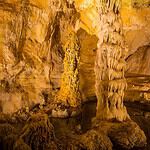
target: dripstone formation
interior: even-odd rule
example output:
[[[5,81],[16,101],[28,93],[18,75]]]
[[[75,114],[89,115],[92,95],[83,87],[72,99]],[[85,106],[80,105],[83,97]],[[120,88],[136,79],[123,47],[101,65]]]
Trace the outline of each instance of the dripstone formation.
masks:
[[[124,37],[122,31],[122,23],[120,15],[120,11],[121,1],[115,0],[113,1],[110,0],[106,1],[101,1],[97,3],[97,8],[99,12],[100,22],[100,24],[98,36],[99,40],[97,45],[98,47],[97,51],[95,67],[96,79],[96,92],[98,100],[97,113],[97,118],[104,120],[115,119],[121,121],[128,119],[129,119],[125,106],[123,105],[124,93],[125,89],[126,91],[127,85],[126,80],[124,76],[125,67],[126,61],[125,63],[125,58],[127,51],[126,46],[125,48]]]

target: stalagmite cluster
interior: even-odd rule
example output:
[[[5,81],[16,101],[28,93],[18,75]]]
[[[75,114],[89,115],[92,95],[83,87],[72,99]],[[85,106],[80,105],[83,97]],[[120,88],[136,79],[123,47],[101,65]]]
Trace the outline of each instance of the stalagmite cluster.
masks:
[[[126,80],[124,76],[125,64],[125,57],[127,50],[125,46],[124,39],[122,31],[122,24],[120,14],[120,10],[121,0],[97,0],[97,8],[99,13],[100,21],[98,37],[99,39],[97,46],[98,46],[95,66],[96,82],[96,92],[98,100],[97,110],[97,114],[96,115],[97,119],[108,120],[114,119],[116,120],[123,121],[127,119],[129,119],[125,106],[123,105],[124,93],[125,89],[126,91],[127,85]]]

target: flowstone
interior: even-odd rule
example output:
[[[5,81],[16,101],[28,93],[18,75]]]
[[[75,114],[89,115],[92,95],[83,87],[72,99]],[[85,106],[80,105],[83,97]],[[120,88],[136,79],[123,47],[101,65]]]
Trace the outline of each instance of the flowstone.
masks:
[[[31,148],[22,140],[24,139],[19,138],[21,139],[18,139],[14,145],[13,150],[31,150]]]

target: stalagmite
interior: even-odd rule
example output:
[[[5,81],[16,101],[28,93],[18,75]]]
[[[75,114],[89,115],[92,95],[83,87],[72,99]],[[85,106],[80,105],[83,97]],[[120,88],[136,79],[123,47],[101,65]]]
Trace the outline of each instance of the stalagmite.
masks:
[[[95,66],[96,80],[96,93],[98,100],[97,111],[96,118],[102,120],[114,120],[123,121],[129,119],[129,116],[127,112],[125,107],[123,105],[124,91],[126,88],[126,81],[124,77],[124,73],[125,61],[121,60],[124,59],[125,48],[123,34],[122,36],[121,30],[122,26],[120,20],[120,16],[119,12],[121,0],[100,0],[99,5],[97,5],[98,11],[99,9],[100,21],[100,26],[98,36],[99,38],[97,54]]]
[[[68,2],[63,2],[67,4],[65,5],[67,8],[66,10],[64,7],[64,17],[63,15],[60,21],[60,28],[64,30],[61,31],[61,36],[62,46],[65,53],[64,62],[64,70],[61,81],[61,86],[60,90],[57,95],[56,98],[57,105],[56,109],[52,111],[52,115],[55,117],[66,117],[69,115],[67,109],[71,108],[74,109],[79,108],[81,103],[81,98],[79,90],[79,51],[80,47],[79,42],[77,36],[75,32],[75,28],[76,22],[78,18],[74,14],[76,13],[75,9],[73,5],[68,5]],[[65,111],[64,115],[59,116],[59,114],[58,114],[61,108],[61,106],[65,107]]]
[[[69,105],[69,106],[76,107],[80,105],[80,101],[79,84],[78,69],[79,55],[78,51],[79,53],[78,41],[76,36],[74,32],[69,33],[70,36],[68,38],[68,40],[64,47],[65,54],[64,63],[64,72],[62,76],[61,88],[58,94],[58,96],[57,98],[63,102]]]

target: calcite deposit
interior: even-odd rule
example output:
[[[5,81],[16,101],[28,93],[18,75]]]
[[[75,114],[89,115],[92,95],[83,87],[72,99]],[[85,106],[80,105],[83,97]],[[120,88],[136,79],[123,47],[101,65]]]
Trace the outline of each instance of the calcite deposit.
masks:
[[[79,62],[80,58],[79,54],[80,48],[80,44],[77,36],[75,30],[76,20],[78,19],[77,17],[75,8],[70,6],[68,6],[68,8],[66,3],[64,7],[66,7],[63,13],[64,13],[61,20],[60,21],[60,29],[62,29],[61,34],[62,47],[64,51],[65,54],[64,59],[64,70],[61,81],[61,85],[60,90],[57,96],[58,102],[60,99],[60,102],[70,105],[71,107],[75,107],[79,106],[81,102],[81,98],[79,88]]]
[[[96,57],[95,69],[96,79],[96,93],[98,101],[97,110],[97,118],[102,119],[114,119],[122,121],[127,119],[129,118],[125,107],[123,106],[124,92],[127,86],[127,84],[124,76],[125,64],[125,57],[127,52],[127,48],[125,46],[124,41],[124,37],[122,31],[122,24],[120,16],[120,9],[121,1],[100,1],[97,5],[98,11],[99,9],[100,19],[100,24],[98,36],[99,40],[97,45],[98,47]]]

